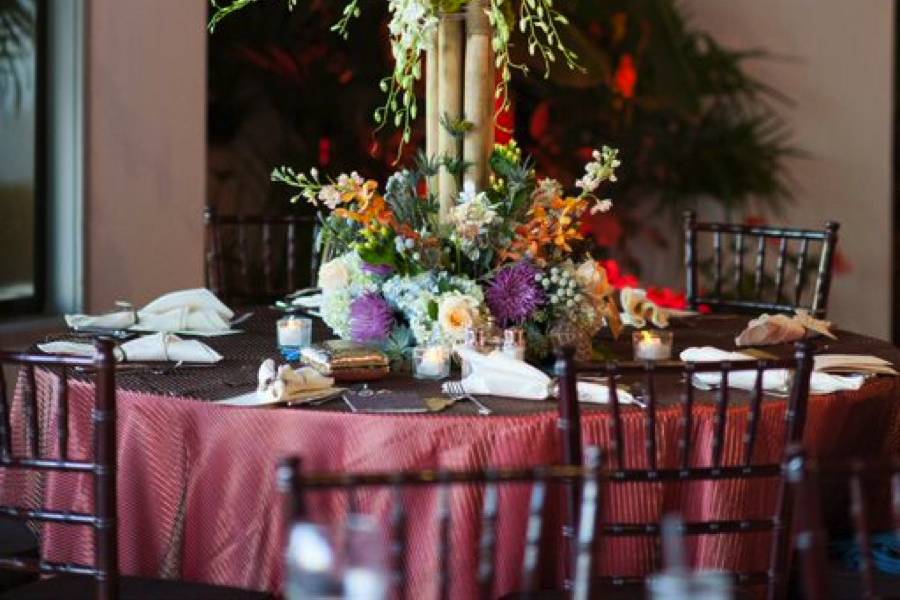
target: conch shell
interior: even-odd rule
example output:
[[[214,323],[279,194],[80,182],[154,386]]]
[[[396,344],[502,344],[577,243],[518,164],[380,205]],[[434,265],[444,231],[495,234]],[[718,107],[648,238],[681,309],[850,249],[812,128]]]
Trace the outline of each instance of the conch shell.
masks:
[[[796,315],[790,316],[782,314],[772,315],[764,314],[757,318],[750,321],[745,329],[735,339],[736,346],[749,346],[772,345],[792,342],[802,339],[807,335],[807,331],[814,331],[830,338],[836,339],[830,330],[831,322],[815,319],[806,310],[798,309]]]
[[[622,320],[624,324],[639,328],[646,327],[648,319],[657,328],[666,328],[669,324],[669,312],[647,299],[646,291],[638,288],[623,288],[620,294],[622,306]]]

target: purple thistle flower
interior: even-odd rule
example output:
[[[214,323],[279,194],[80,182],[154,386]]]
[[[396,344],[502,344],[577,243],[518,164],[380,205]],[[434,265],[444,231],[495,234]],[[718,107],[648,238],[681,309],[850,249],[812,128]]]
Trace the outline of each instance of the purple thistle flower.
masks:
[[[495,318],[504,326],[508,326],[512,324],[520,324],[530,318],[533,314],[545,301],[545,294],[535,277],[541,272],[529,262],[521,262],[505,267],[496,273],[492,282],[486,292],[486,302]]]
[[[356,342],[365,343],[381,341],[388,337],[394,325],[394,318],[392,310],[386,300],[378,293],[370,292],[353,300],[350,307],[350,327],[352,340]]]
[[[391,265],[379,264],[372,264],[367,262],[363,262],[362,269],[365,272],[377,277],[385,278],[395,270]]]

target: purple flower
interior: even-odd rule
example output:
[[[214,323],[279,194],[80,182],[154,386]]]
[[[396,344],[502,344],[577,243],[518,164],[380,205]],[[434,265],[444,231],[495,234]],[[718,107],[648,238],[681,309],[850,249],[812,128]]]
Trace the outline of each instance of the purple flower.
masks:
[[[377,277],[385,278],[392,273],[394,269],[391,265],[379,264],[372,264],[367,262],[363,262],[362,269],[365,272]]]
[[[353,300],[350,307],[350,327],[352,340],[361,343],[375,342],[384,340],[390,333],[394,324],[394,316],[387,302],[380,294],[370,292]]]
[[[536,278],[540,271],[529,262],[522,262],[505,267],[497,272],[486,293],[486,302],[495,318],[504,326],[521,323],[528,319],[545,301],[545,295]]]

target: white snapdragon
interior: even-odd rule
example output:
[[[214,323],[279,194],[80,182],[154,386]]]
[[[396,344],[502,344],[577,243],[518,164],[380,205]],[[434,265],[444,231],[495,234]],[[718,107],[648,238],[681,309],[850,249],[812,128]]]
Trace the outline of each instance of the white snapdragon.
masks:
[[[575,182],[575,186],[582,190],[581,197],[594,197],[601,184],[606,181],[613,182],[618,181],[614,170],[622,164],[618,157],[618,150],[603,145],[602,150],[594,150],[592,154],[592,160],[585,165],[585,175]],[[611,199],[599,200],[591,209],[591,213],[610,211],[612,205]]]

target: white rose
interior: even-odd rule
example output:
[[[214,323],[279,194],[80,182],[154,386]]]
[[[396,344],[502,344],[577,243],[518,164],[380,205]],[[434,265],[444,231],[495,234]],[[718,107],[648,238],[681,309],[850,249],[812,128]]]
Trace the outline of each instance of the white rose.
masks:
[[[350,271],[342,258],[336,258],[322,265],[320,268],[318,276],[318,284],[324,293],[342,289],[348,286],[351,278]]]
[[[450,293],[443,296],[438,303],[438,322],[445,336],[454,340],[460,340],[464,338],[466,330],[474,324],[476,318],[478,301],[469,296],[457,293]]]

